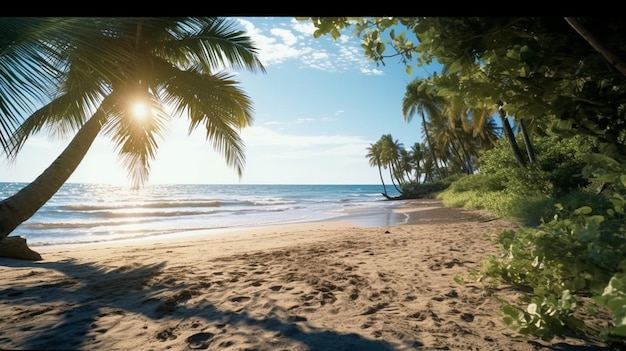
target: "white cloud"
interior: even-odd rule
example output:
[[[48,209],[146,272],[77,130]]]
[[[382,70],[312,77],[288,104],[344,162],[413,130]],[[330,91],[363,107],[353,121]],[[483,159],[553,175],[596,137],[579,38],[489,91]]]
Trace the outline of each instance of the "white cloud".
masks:
[[[362,67],[361,72],[367,75],[375,75],[380,76],[384,74],[383,71],[377,69],[363,68]]]
[[[277,28],[271,28],[269,35],[264,35],[260,29],[251,22],[240,18],[239,21],[248,35],[249,35],[255,44],[259,49],[259,58],[265,66],[282,63],[287,60],[300,57],[303,54],[294,46],[297,42],[297,38],[288,30]]]
[[[291,46],[297,43],[298,40],[296,36],[290,31],[285,29],[277,28],[272,28],[270,31],[271,34],[275,36],[280,38],[283,43],[287,46]]]
[[[300,21],[295,19],[291,19],[290,23],[294,29],[298,32],[305,34],[309,37],[313,38],[313,34],[316,29],[312,22],[308,21]]]
[[[253,23],[245,19],[238,19],[242,26],[258,47],[260,59],[266,67],[284,63],[291,60],[299,62],[302,66],[329,72],[356,70],[366,75],[383,75],[382,71],[374,68],[375,64],[365,57],[360,46],[359,39],[347,34],[343,35],[336,41],[329,36],[314,38],[313,33],[316,29],[310,21],[299,21],[292,18],[289,22],[285,22],[286,27],[273,27],[268,29],[256,27]]]
[[[280,146],[287,150],[291,148],[296,148],[300,149],[313,147],[317,148],[322,147],[343,147],[344,151],[346,146],[352,146],[356,145],[364,155],[364,149],[371,143],[359,136],[341,135],[318,135],[314,136],[282,134],[264,127],[254,126],[243,130],[242,137],[249,149],[254,149],[258,147],[269,146]]]

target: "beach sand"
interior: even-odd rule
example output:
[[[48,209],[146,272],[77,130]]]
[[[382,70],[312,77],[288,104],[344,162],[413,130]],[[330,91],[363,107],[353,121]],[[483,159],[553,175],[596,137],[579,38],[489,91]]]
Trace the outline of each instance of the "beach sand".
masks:
[[[471,270],[479,270],[483,261],[498,250],[485,238],[516,227],[513,223],[492,217],[486,212],[446,208],[437,200],[415,200],[395,213],[407,218],[407,224],[388,226],[362,226],[350,221],[333,221],[240,229],[214,233],[195,232],[148,240],[74,246],[34,247],[44,258],[38,262],[0,258],[0,349],[41,350],[257,350],[338,350],[373,351],[408,350],[595,350],[579,339],[556,339],[548,343],[517,335],[505,326],[499,316],[499,302],[468,277]],[[465,281],[457,284],[455,277]]]

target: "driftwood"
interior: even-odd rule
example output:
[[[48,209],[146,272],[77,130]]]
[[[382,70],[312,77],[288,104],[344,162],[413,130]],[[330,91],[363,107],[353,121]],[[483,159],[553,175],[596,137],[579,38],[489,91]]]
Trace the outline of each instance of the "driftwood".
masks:
[[[19,236],[10,236],[0,240],[0,257],[12,258],[25,260],[38,261],[43,260],[40,254],[30,249],[27,245],[26,239]]]

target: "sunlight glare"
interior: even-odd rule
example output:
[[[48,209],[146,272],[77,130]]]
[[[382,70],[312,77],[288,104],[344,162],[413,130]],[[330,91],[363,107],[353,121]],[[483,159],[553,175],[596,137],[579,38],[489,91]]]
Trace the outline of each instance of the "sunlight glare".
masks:
[[[147,108],[145,104],[141,102],[136,102],[133,106],[132,110],[133,116],[137,120],[141,121],[147,118],[148,114],[148,112]]]

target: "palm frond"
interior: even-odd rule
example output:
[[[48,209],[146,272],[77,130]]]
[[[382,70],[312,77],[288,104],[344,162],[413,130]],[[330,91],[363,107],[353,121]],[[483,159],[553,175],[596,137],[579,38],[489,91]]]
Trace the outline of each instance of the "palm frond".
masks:
[[[229,166],[235,168],[239,176],[242,176],[245,159],[243,142],[239,135],[240,130],[251,125],[253,121],[252,112],[253,114],[252,102],[248,96],[237,86],[238,82],[232,79],[232,76],[226,73],[211,75],[202,74],[197,70],[179,71],[175,74],[170,74],[173,78],[163,87],[164,93],[164,104],[172,107],[177,115],[186,115],[190,118],[189,134],[202,125],[205,129],[205,138],[212,143],[215,150],[222,155]]]
[[[258,57],[258,50],[248,35],[242,30],[236,28],[237,23],[229,19],[207,17],[205,18],[195,18],[202,23],[195,32],[188,33],[178,40],[169,44],[177,46],[186,57],[193,59],[189,65],[201,64],[205,72],[213,72],[220,69],[229,68],[237,70],[241,69],[265,73],[265,69]]]
[[[155,159],[159,140],[163,140],[170,118],[154,95],[148,94],[140,94],[126,90],[117,90],[108,96],[107,103],[102,106],[106,111],[109,117],[103,129],[105,135],[109,136],[114,144],[123,167],[127,170],[134,188],[143,186],[148,180],[151,161]],[[146,104],[148,115],[141,119],[133,115],[133,106],[138,96],[142,103]]]

